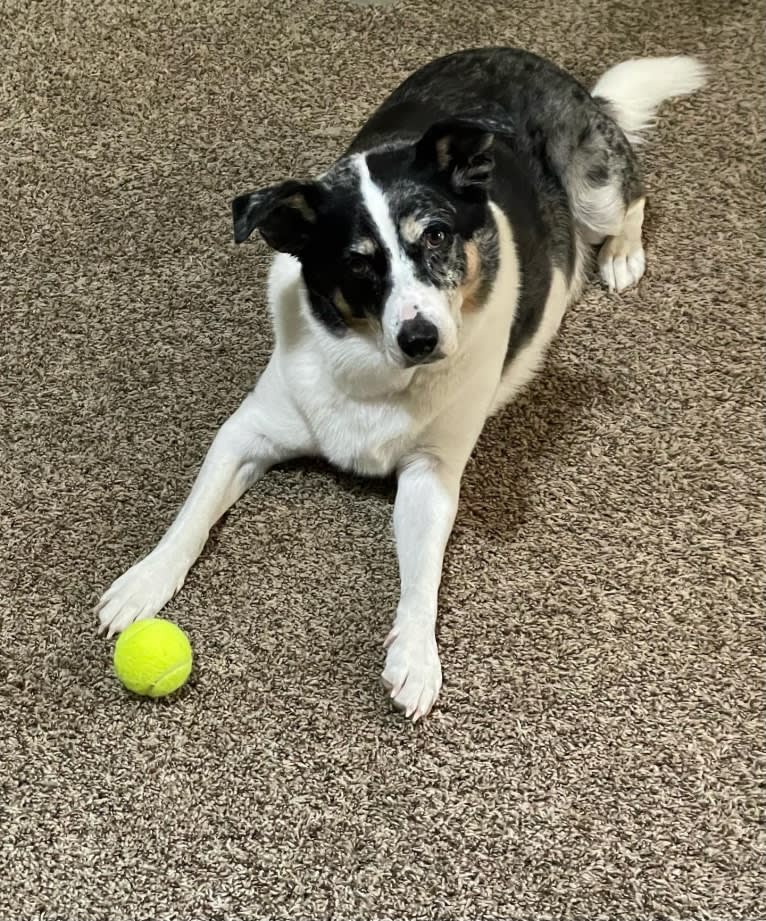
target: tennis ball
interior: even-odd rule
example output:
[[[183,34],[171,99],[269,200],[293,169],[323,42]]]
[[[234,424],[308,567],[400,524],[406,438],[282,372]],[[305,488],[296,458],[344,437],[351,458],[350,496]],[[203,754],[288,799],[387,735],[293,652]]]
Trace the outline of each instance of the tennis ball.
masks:
[[[186,634],[178,627],[167,620],[152,618],[133,623],[119,637],[114,648],[114,666],[116,674],[127,689],[138,694],[155,698],[166,696],[181,687],[189,676],[192,666],[192,649]]]

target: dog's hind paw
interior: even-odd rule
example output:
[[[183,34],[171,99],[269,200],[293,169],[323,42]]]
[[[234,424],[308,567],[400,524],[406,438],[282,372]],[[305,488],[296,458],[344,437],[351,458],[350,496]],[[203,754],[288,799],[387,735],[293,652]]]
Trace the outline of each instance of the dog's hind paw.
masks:
[[[641,243],[632,243],[620,235],[608,238],[601,248],[599,255],[599,265],[601,278],[610,290],[618,292],[637,285],[644,273],[646,265],[644,251]]]

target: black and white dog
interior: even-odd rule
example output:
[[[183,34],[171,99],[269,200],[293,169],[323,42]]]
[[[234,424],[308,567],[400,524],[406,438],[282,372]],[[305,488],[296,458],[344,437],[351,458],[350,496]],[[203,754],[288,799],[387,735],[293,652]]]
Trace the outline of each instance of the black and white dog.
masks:
[[[275,337],[274,353],[253,391],[218,432],[187,501],[156,548],[113,583],[97,605],[101,625],[110,635],[138,619],[155,615],[181,587],[216,521],[271,465],[299,456],[320,455],[344,469],[368,475],[398,474],[394,527],[401,574],[401,597],[388,639],[383,681],[396,705],[415,720],[430,712],[443,681],[434,628],[443,557],[456,513],[462,472],[488,416],[509,401],[536,371],[566,309],[580,291],[591,244],[600,244],[599,272],[611,291],[637,284],[646,268],[641,236],[645,198],[633,146],[664,98],[696,91],[704,82],[704,67],[688,56],[627,61],[604,73],[591,93],[555,65],[519,49],[493,48],[457,53],[430,63],[409,77],[375,112],[340,159],[315,181],[289,180],[233,200],[234,236],[239,244],[257,230],[276,252],[268,282]]]

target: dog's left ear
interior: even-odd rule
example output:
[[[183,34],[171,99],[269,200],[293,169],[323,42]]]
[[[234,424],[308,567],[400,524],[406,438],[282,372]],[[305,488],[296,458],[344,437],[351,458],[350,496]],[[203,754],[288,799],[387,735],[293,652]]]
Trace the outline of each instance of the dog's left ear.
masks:
[[[299,256],[315,229],[322,191],[317,183],[289,180],[280,184],[244,194],[234,199],[232,205],[235,243],[242,243],[257,229],[273,249]]]
[[[416,164],[423,166],[433,166],[448,183],[456,193],[479,197],[485,194],[490,183],[494,164],[493,146],[494,134],[476,123],[460,119],[450,119],[433,124],[416,145]]]

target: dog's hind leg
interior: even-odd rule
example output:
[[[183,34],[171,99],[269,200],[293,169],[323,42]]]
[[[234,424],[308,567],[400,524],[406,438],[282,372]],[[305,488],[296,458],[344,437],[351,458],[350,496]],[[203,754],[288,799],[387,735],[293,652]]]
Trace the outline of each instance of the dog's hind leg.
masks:
[[[610,290],[619,292],[636,285],[644,274],[646,264],[642,240],[645,198],[641,197],[636,199],[627,206],[621,228],[618,233],[608,237],[600,248],[598,259],[601,278]]]
[[[642,232],[645,198],[637,160],[629,142],[618,126],[605,111],[594,109],[589,112],[589,120],[578,145],[571,153],[565,172],[565,182],[572,212],[582,238],[589,244],[600,244],[599,263],[601,277],[610,291],[621,291],[638,283],[645,271],[645,257],[642,242]]]
[[[567,188],[575,217],[585,230],[584,237],[590,242],[603,242],[599,255],[600,276],[611,290],[621,291],[637,283],[645,271],[645,258],[641,238],[645,201],[638,165],[632,145],[639,142],[644,131],[653,125],[657,110],[664,100],[696,91],[705,84],[706,70],[702,63],[691,57],[675,56],[626,61],[610,69],[597,81],[592,93],[593,107],[582,108],[583,121],[575,149],[570,151],[565,170]]]

